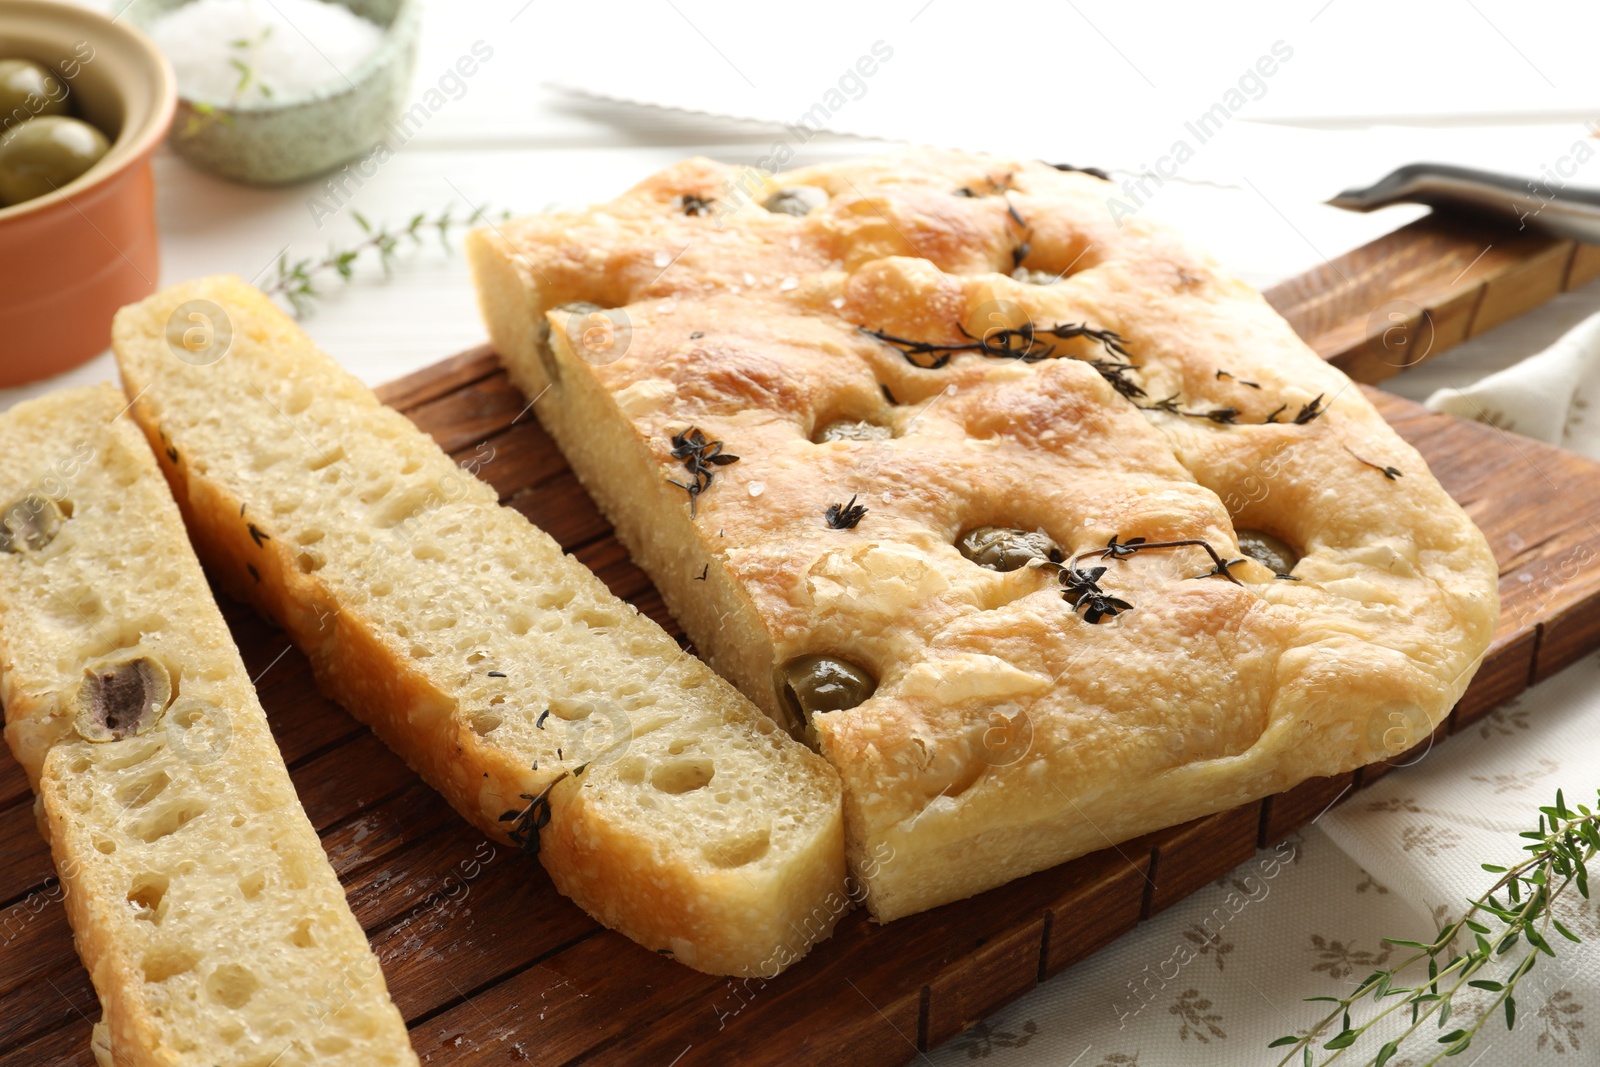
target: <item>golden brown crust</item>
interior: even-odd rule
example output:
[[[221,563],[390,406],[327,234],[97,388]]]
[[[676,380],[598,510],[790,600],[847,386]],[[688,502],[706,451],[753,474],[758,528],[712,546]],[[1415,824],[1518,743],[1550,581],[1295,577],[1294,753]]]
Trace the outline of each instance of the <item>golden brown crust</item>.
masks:
[[[829,202],[801,218],[766,211],[739,172],[699,159],[668,169],[597,210],[532,218],[474,234],[469,246],[491,335],[519,384],[532,394],[555,382],[536,410],[708,659],[770,713],[777,713],[771,668],[803,653],[841,653],[875,673],[879,688],[864,704],[814,720],[822,751],[841,772],[853,861],[887,846],[896,858],[868,876],[873,914],[883,920],[958,898],[1098,847],[1394,754],[1446,715],[1484,654],[1497,616],[1496,565],[1481,534],[1345,376],[1316,357],[1259,295],[1155,222],[1107,220],[1101,181],[1034,163],[926,152],[786,174],[781,184],[825,189]],[[1093,626],[1066,600],[1050,567],[999,573],[972,565],[952,544],[963,531],[986,524],[1045,530],[1070,555],[1104,549],[1108,541],[1201,539],[1232,560],[1236,529],[1263,529],[1296,545],[1304,556],[1288,582],[1251,560],[1229,567],[1239,584],[1209,576],[1211,557],[1193,546],[1104,561],[1103,589],[1134,606]],[[1037,333],[1036,362],[947,349],[909,353],[864,331],[946,346],[1030,323],[1038,332],[1075,323],[1119,335],[1122,345]],[[738,456],[689,507],[670,436],[692,424]],[[893,440],[812,443],[818,428],[841,417],[893,428]],[[624,310],[631,335],[620,359],[594,315],[558,307],[576,299]],[[829,529],[823,509],[856,496],[869,512],[855,529]]]

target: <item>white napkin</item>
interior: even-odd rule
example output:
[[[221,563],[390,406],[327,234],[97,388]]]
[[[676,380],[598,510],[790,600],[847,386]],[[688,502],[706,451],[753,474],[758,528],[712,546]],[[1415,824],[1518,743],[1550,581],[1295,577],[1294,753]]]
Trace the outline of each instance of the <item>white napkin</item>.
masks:
[[[1482,422],[1600,459],[1600,419],[1585,418],[1589,399],[1600,385],[1600,313],[1578,324],[1545,350],[1463,388],[1440,388],[1426,400],[1427,408]]]
[[[1382,941],[1386,937],[1426,940],[1493,882],[1482,861],[1509,866],[1519,858],[1519,830],[1531,829],[1560,786],[1569,805],[1593,804],[1600,781],[1600,656],[1590,655],[1322,816],[1313,827],[1244,864],[917,1062],[951,1067],[981,1059],[1000,1067],[1214,1067],[1278,1063],[1266,1042],[1311,1026],[1329,1005],[1304,1002],[1304,997],[1348,994],[1370,971],[1399,963],[1403,950]],[[1560,908],[1563,923],[1585,939],[1581,946],[1553,937],[1556,959],[1544,959],[1519,985],[1516,1030],[1507,1034],[1501,1014],[1487,1021],[1468,1053],[1448,1061],[1466,1067],[1583,1067],[1600,1061],[1600,909],[1572,894],[1574,905]],[[1431,1024],[1405,1045],[1389,1067],[1415,1067],[1443,1049]],[[1464,1024],[1493,994],[1473,989],[1457,999],[1449,1030]],[[1380,1027],[1381,1035],[1352,1049],[1351,1063],[1366,1063],[1397,1029]],[[1365,1020],[1374,1008],[1369,998],[1357,1016]],[[1318,1048],[1317,1064],[1333,1054]]]

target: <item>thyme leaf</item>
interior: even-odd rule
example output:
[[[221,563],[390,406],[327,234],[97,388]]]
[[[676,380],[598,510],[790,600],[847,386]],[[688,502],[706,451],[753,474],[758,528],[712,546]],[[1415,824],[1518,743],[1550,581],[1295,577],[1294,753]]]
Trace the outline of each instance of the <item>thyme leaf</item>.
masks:
[[[1541,955],[1555,956],[1552,933],[1575,943],[1581,940],[1554,917],[1554,905],[1574,888],[1584,899],[1589,897],[1587,864],[1600,849],[1600,815],[1583,804],[1569,809],[1560,790],[1553,805],[1540,807],[1537,829],[1521,832],[1527,857],[1510,868],[1483,862],[1482,869],[1500,877],[1473,901],[1461,917],[1446,924],[1430,942],[1385,937],[1388,944],[1414,950],[1394,967],[1369,974],[1348,996],[1309,998],[1331,1002],[1331,1009],[1303,1034],[1278,1037],[1267,1046],[1286,1050],[1278,1066],[1315,1062],[1313,1047],[1336,1023],[1340,1030],[1320,1047],[1334,1052],[1321,1061],[1326,1065],[1367,1036],[1380,1021],[1401,1011],[1410,1014],[1410,1025],[1377,1049],[1367,1063],[1382,1066],[1431,1019],[1441,1031],[1452,1016],[1455,995],[1466,986],[1496,994],[1476,1017],[1435,1038],[1434,1048],[1421,1052],[1424,1067],[1465,1051],[1487,1023],[1502,1011],[1508,1031],[1516,1022],[1515,991]],[[1368,995],[1377,1003],[1394,1001],[1358,1023],[1351,1018]],[[1470,937],[1472,946],[1462,950],[1456,943]],[[1513,951],[1523,942],[1528,946],[1523,954]]]

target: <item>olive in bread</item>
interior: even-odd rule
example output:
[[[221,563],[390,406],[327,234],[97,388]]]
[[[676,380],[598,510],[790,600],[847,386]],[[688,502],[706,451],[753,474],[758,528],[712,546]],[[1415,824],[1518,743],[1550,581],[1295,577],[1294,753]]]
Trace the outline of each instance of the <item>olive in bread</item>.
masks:
[[[283,626],[309,657],[323,689],[365,722],[472,823],[495,838],[535,851],[558,888],[600,921],[652,949],[710,973],[774,973],[827,933],[844,905],[843,831],[838,779],[826,762],[776,728],[758,709],[536,528],[322,352],[269,299],[235,279],[213,278],[171,288],[118,313],[113,339],[133,414],[152,441],[211,572]],[[182,359],[168,341],[168,319],[201,301],[226,321],[230,347],[215,361]]]
[[[379,966],[301,807],[243,664],[184,532],[182,520],[142,433],[123,415],[125,400],[114,385],[56,392],[0,414],[0,692],[6,712],[6,738],[36,790],[39,823],[50,844],[76,943],[103,1007],[94,1054],[117,1067],[402,1067],[418,1063]]]

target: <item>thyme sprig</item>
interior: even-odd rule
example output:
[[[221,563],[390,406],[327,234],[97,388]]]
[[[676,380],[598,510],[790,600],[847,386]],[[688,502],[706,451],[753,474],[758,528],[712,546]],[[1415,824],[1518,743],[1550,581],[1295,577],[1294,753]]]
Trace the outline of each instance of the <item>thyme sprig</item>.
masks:
[[[1115,331],[1071,323],[1039,328],[1030,321],[1018,326],[986,331],[981,337],[972,335],[960,324],[956,327],[966,341],[956,342],[917,341],[866,327],[859,327],[860,331],[899,350],[910,365],[925,370],[943,370],[957,353],[972,352],[991,358],[1013,359],[1032,364],[1056,356],[1058,346],[1042,338],[1062,340],[1086,337],[1102,345],[1110,359],[1079,360],[1087,363],[1122,396],[1143,410],[1164,412],[1185,417],[1205,419],[1219,425],[1239,425],[1240,409],[1228,405],[1204,410],[1186,409],[1181,394],[1175,393],[1146,405],[1138,402],[1149,397],[1144,388],[1128,376],[1141,367],[1133,362],[1122,337]],[[1290,421],[1297,425],[1307,424],[1327,412],[1322,393],[1302,406]],[[1261,424],[1276,424],[1289,407],[1286,402],[1266,416]],[[1235,377],[1227,371],[1217,370],[1217,380]],[[1259,389],[1258,382],[1241,383]],[[1027,225],[1014,213],[1013,217],[1021,225]]]
[[[1528,858],[1510,868],[1484,863],[1483,870],[1500,876],[1487,891],[1471,902],[1462,917],[1446,925],[1431,942],[1384,938],[1390,944],[1415,950],[1394,968],[1376,971],[1362,980],[1348,997],[1308,997],[1334,1005],[1305,1035],[1287,1035],[1270,1042],[1268,1048],[1287,1048],[1278,1067],[1293,1061],[1312,1067],[1315,1061],[1313,1046],[1335,1022],[1340,1029],[1320,1047],[1332,1053],[1321,1064],[1333,1063],[1389,1015],[1410,1008],[1411,1024],[1367,1059],[1368,1067],[1382,1067],[1431,1020],[1441,1032],[1433,1038],[1436,1048],[1424,1067],[1465,1051],[1484,1026],[1499,1010],[1508,1030],[1514,1029],[1517,1015],[1516,990],[1541,954],[1554,957],[1551,940],[1555,934],[1575,943],[1581,940],[1554,916],[1554,904],[1574,886],[1583,898],[1589,898],[1587,864],[1600,850],[1600,815],[1583,805],[1569,810],[1559,790],[1554,805],[1541,807],[1537,830],[1521,832]],[[1494,993],[1492,1001],[1468,1024],[1445,1030],[1453,1014],[1454,997],[1466,987]],[[1352,1019],[1353,1009],[1369,994],[1376,1003],[1391,998],[1395,1001],[1358,1025]],[[1426,965],[1427,979],[1402,985],[1401,972]],[[1456,953],[1455,942],[1469,932],[1474,943],[1465,953]],[[1528,949],[1504,969],[1502,959],[1524,942]]]
[[[1386,466],[1360,456],[1346,445],[1345,450],[1360,463],[1378,471],[1388,480],[1393,481],[1403,476],[1403,472],[1393,466]]]
[[[1016,327],[1007,327],[989,331],[980,337],[972,335],[963,327],[958,325],[958,330],[967,341],[946,343],[918,341],[896,336],[884,331],[861,327],[862,332],[900,350],[908,363],[920,369],[931,370],[943,369],[957,353],[976,352],[990,358],[1017,359],[1029,364],[1053,357],[1058,346],[1040,339],[1047,336],[1062,340],[1086,337],[1102,345],[1107,354],[1122,359],[1122,370],[1138,369],[1131,363],[1122,337],[1115,331],[1091,327],[1086,324],[1066,323],[1048,327],[1037,327],[1030,321]],[[930,362],[919,362],[919,357],[930,357]]]
[[[351,212],[363,235],[358,242],[343,248],[331,247],[324,256],[290,259],[287,248],[277,259],[275,278],[262,288],[268,295],[281,296],[288,300],[297,316],[307,313],[323,293],[318,287],[318,280],[331,273],[348,283],[353,277],[356,262],[368,253],[375,251],[386,276],[392,275],[397,253],[406,241],[419,246],[427,235],[436,232],[443,247],[449,251],[451,232],[491,219],[500,220],[510,217],[509,210],[491,214],[487,207],[479,207],[464,215],[457,215],[452,205],[435,215],[419,212],[401,226],[375,225],[359,212]]]
[[[856,527],[869,510],[866,506],[857,504],[857,495],[853,495],[846,504],[832,503],[825,509],[824,520],[827,527],[836,530],[850,529]]]
[[[1184,539],[1162,542],[1151,542],[1142,536],[1119,542],[1119,535],[1113,535],[1104,548],[1078,553],[1063,563],[1060,551],[1054,549],[1044,566],[1057,568],[1059,582],[1063,588],[1063,598],[1076,610],[1083,609],[1085,623],[1096,624],[1101,620],[1133,609],[1134,605],[1105,591],[1098,583],[1109,567],[1079,568],[1079,560],[1093,556],[1105,560],[1124,561],[1142,551],[1191,547],[1203,547],[1213,561],[1213,568],[1190,578],[1222,577],[1236,585],[1243,584],[1229,572],[1231,567],[1244,561],[1243,557],[1229,560],[1222,556],[1204,539]]]
[[[673,445],[671,456],[684,460],[684,466],[691,476],[688,483],[667,479],[670,483],[686,490],[691,504],[691,518],[696,514],[698,496],[712,485],[714,473],[712,467],[738,462],[739,456],[723,452],[723,442],[708,440],[702,431],[692,425],[669,437]]]
[[[515,823],[508,833],[509,840],[528,856],[537,856],[540,850],[539,832],[549,823],[551,815],[549,796],[555,785],[568,776],[568,772],[563,772],[555,778],[537,795],[521,794],[519,798],[530,802],[526,808],[509,810],[500,815],[497,821]]]

